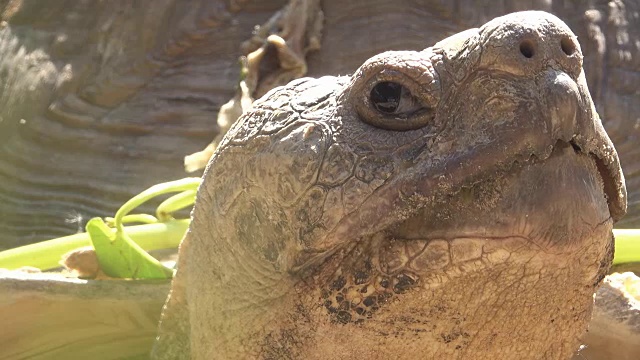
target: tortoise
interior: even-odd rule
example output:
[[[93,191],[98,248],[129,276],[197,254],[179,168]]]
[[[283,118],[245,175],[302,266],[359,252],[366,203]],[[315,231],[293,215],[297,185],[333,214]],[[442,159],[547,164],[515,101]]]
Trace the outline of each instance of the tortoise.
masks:
[[[608,270],[613,257],[613,226],[626,212],[626,190],[617,155],[591,100],[582,68],[582,53],[574,33],[552,14],[534,11],[510,14],[445,39],[422,51],[388,51],[368,59],[352,76],[301,78],[267,93],[233,125],[208,164],[192,215],[192,223],[181,245],[178,268],[163,315],[153,355],[154,359],[417,359],[567,359],[577,351],[590,318],[594,291]]]

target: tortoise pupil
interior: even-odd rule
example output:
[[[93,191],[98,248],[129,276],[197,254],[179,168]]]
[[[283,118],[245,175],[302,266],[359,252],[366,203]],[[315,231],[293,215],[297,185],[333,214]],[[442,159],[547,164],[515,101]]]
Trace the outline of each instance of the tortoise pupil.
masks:
[[[402,93],[402,85],[392,82],[380,82],[373,87],[370,94],[370,100],[378,111],[389,114],[395,112],[398,108]]]

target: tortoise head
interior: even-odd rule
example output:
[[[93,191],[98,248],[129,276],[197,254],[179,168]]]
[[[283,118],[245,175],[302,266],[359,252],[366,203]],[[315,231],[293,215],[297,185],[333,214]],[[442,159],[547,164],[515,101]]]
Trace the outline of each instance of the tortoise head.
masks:
[[[582,54],[575,35],[557,17],[541,12],[523,12],[500,17],[477,29],[465,31],[422,51],[387,52],[367,60],[352,76],[297,80],[264,96],[234,125],[211,160],[193,214],[193,222],[180,253],[182,265],[173,287],[185,288],[193,351],[201,356],[277,358],[414,358],[418,353],[427,358],[566,358],[576,350],[590,316],[594,290],[612,262],[612,226],[626,210],[626,194],[618,158],[593,106],[582,70]]]

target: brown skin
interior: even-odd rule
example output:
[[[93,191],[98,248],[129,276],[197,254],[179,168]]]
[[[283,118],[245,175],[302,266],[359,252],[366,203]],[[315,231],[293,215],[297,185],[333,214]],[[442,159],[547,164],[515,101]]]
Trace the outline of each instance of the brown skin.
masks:
[[[154,355],[156,359],[190,358],[199,359],[390,359],[438,358],[483,359],[567,359],[576,351],[590,318],[594,291],[612,261],[612,226],[626,211],[626,193],[616,153],[595,112],[582,71],[582,56],[577,40],[565,24],[551,14],[515,13],[442,41],[423,52],[387,52],[370,59],[350,77],[297,80],[266,95],[232,127],[209,164],[193,215],[193,223],[181,246],[179,267],[165,311]],[[389,89],[384,81],[403,86]]]

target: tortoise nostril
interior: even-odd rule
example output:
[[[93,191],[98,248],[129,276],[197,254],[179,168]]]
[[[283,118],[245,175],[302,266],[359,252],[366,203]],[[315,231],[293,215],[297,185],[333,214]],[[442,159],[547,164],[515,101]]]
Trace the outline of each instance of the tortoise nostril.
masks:
[[[520,44],[519,48],[522,55],[526,57],[527,58],[532,58],[534,55],[534,46],[535,48],[533,41],[529,40],[523,40]]]
[[[570,56],[574,54],[576,50],[576,46],[574,42],[568,37],[563,37],[561,40],[560,44],[563,51],[567,56]]]

